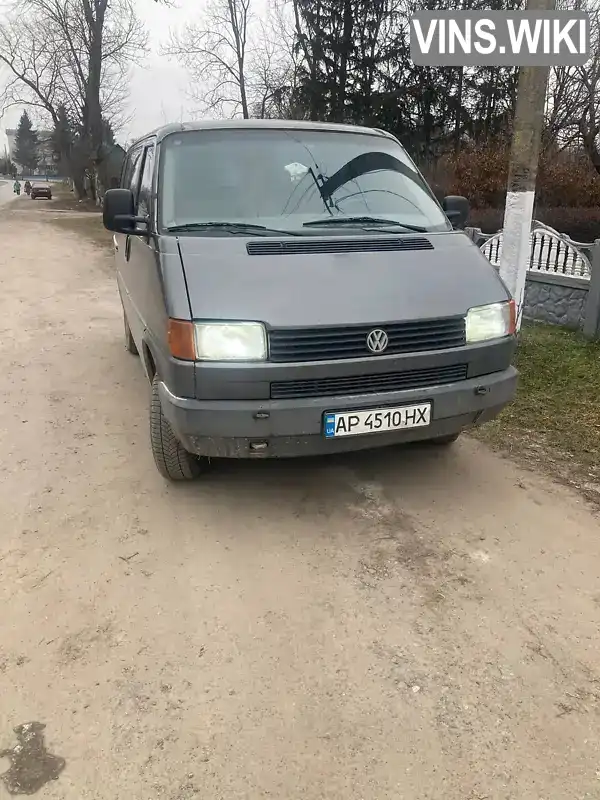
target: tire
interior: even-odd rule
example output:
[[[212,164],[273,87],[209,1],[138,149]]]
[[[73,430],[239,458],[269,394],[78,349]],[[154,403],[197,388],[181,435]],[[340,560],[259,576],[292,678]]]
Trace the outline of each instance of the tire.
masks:
[[[125,347],[127,351],[133,355],[139,355],[139,352],[132,336],[130,328],[124,311],[123,310],[124,329]]]
[[[186,451],[176,437],[168,421],[163,413],[158,390],[159,378],[155,376],[152,383],[150,414],[150,433],[152,453],[158,470],[163,477],[171,481],[188,481],[197,479],[203,473],[204,461]]]
[[[461,432],[457,432],[457,433],[436,437],[428,441],[432,444],[439,446],[448,446],[452,444],[457,441],[461,434]]]

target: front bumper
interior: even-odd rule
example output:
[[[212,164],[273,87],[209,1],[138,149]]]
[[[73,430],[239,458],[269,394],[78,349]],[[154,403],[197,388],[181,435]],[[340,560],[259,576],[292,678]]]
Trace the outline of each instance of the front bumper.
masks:
[[[178,397],[171,393],[164,382],[158,385],[163,412],[186,450],[202,456],[238,458],[292,457],[360,450],[406,442],[425,440],[458,432],[465,428],[491,420],[515,397],[517,372],[513,366],[505,370],[443,386],[377,394],[282,400],[209,401]],[[432,420],[429,427],[330,439],[323,436],[323,415],[327,413],[404,405],[432,401]]]

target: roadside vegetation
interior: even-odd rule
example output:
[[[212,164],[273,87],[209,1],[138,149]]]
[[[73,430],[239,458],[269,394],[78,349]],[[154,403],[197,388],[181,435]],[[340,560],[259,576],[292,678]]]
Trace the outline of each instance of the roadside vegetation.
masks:
[[[536,323],[525,323],[521,332],[516,361],[520,376],[517,398],[496,420],[476,430],[473,435],[495,448],[528,465],[544,469],[563,481],[579,488],[592,500],[600,501],[600,342],[590,342],[577,333],[559,327]]]
[[[56,217],[51,221],[58,226],[88,238],[95,244],[107,250],[107,252],[112,252],[112,239],[111,235],[103,226],[101,214],[77,214],[76,212],[72,214],[66,214]]]

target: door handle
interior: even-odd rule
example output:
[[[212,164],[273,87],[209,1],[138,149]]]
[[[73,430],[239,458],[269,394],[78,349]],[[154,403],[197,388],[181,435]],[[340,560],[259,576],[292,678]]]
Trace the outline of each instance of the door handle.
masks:
[[[116,235],[113,235],[113,243],[115,251],[118,252],[119,249],[118,240],[116,239]]]

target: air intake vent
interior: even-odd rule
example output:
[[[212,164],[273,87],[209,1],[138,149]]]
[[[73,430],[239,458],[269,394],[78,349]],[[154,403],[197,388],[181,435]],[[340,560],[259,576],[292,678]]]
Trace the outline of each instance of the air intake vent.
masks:
[[[247,244],[247,251],[249,255],[285,255],[308,254],[335,254],[365,252],[382,252],[432,250],[433,246],[429,240],[423,237],[401,237],[403,236],[368,238],[341,238],[334,235],[326,239],[315,239],[311,237],[291,239],[280,241],[252,241]]]
[[[331,377],[319,379],[309,379],[275,382],[271,383],[271,399],[284,399],[314,397],[343,396],[384,392],[391,392],[412,389],[421,389],[465,380],[467,376],[467,365],[461,364],[428,368],[397,373],[388,373],[357,376]]]

